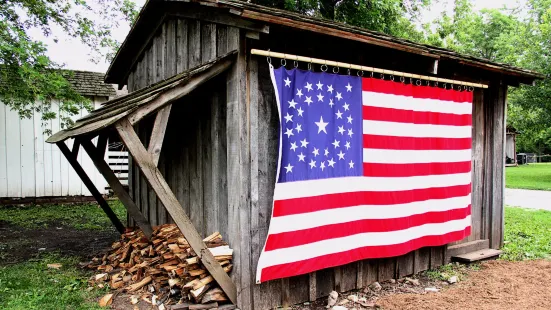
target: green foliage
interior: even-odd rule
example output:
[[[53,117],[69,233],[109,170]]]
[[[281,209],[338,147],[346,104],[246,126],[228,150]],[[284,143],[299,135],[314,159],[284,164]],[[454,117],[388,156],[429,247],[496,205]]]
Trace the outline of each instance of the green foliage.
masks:
[[[456,263],[452,263],[443,265],[435,269],[431,269],[424,272],[425,276],[434,281],[447,281],[450,277],[455,276],[458,278],[458,282],[464,280],[467,276],[469,271],[476,271],[480,269],[480,265],[476,263],[474,264],[467,265]]]
[[[43,113],[43,122],[61,115],[62,127],[71,124],[70,117],[84,108],[90,109],[90,102],[75,92],[64,76],[65,72],[59,70],[61,65],[53,62],[46,54],[46,45],[42,42],[34,40],[29,36],[29,32],[34,29],[40,30],[44,36],[52,37],[57,41],[56,31],[61,31],[65,34],[78,39],[90,47],[92,60],[96,61],[104,57],[111,57],[119,44],[111,38],[111,29],[118,26],[118,20],[132,21],[136,14],[135,4],[129,0],[12,0],[14,1],[0,1],[0,99],[14,110],[18,111],[21,117],[29,117],[35,111]],[[52,108],[53,99],[59,100],[59,108]]]
[[[502,250],[505,252],[501,255],[500,259],[519,261],[517,260],[551,258],[551,212],[542,210],[534,210],[511,207],[505,207],[505,229],[504,238],[505,244]]]
[[[96,204],[91,204],[67,205],[49,205],[37,206],[33,205],[27,206],[0,206],[0,221],[4,221],[22,227],[30,229],[42,227],[46,227],[52,223],[65,226],[72,227],[76,229],[99,230],[104,230],[112,227],[112,224],[101,208]],[[126,220],[126,210],[119,200],[109,202],[110,206],[120,220],[124,223]]]
[[[547,163],[536,163],[538,164],[521,165],[517,167],[507,167],[505,172],[506,174],[506,188],[512,188],[528,189],[539,190],[551,190],[551,164]]]
[[[98,290],[86,291],[87,274],[75,267],[78,262],[76,258],[64,257],[57,255],[45,255],[41,259],[29,261],[21,264],[0,267],[0,308],[17,310],[38,309],[44,310],[55,309],[101,309],[94,299],[105,293],[105,290]],[[47,264],[59,263],[63,266],[59,269],[47,268]]]

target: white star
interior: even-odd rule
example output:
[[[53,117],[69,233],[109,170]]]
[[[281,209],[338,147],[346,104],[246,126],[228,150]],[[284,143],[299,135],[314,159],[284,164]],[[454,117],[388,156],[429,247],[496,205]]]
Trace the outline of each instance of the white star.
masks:
[[[344,160],[344,158],[345,154],[341,152],[343,151],[341,150],[339,154],[337,154],[339,158],[339,160]]]
[[[309,91],[313,90],[312,85],[312,84],[307,82],[305,88]]]
[[[312,153],[314,154],[314,158],[315,157],[319,155],[319,149],[318,149],[314,147],[314,151]]]
[[[321,115],[320,117],[320,121],[315,123],[318,127],[318,134],[322,131],[326,133],[327,135],[326,127],[328,124],[328,123],[323,121],[323,117]]]
[[[345,146],[347,149],[348,150],[351,146],[350,147],[350,143],[348,140],[345,145]]]
[[[301,124],[297,124],[296,128],[294,129],[298,132],[296,133],[300,133],[302,131]]]
[[[328,156],[329,153],[328,148],[325,148],[324,155],[327,156]]]
[[[299,147],[296,145],[296,142],[292,142],[294,143],[291,143],[291,148],[290,149],[294,151],[297,150],[295,149]]]
[[[338,132],[342,135],[343,135],[345,131],[344,126],[339,126],[338,129],[339,127]]]
[[[302,90],[301,89],[297,89],[297,95],[300,99],[303,95]]]
[[[345,103],[343,106],[344,110],[347,111],[349,110],[349,104]]]
[[[354,168],[354,162],[351,160],[349,164],[350,169]]]
[[[311,96],[306,96],[305,102],[308,103],[308,106],[313,102],[311,98]]]
[[[297,155],[299,159],[299,161],[300,161],[304,162],[305,160],[304,161],[305,156],[302,152],[298,155]]]
[[[332,85],[328,85],[327,87],[327,91],[331,93],[334,91],[332,90],[334,90]]]
[[[352,129],[348,129],[348,134],[351,138],[352,137],[353,133]]]
[[[290,165],[290,163],[285,167],[284,168],[286,169],[286,173],[292,172],[293,166]]]
[[[290,87],[291,81],[288,76],[284,81],[285,82],[285,86],[288,87]]]
[[[343,98],[341,93],[337,92],[337,93],[336,97],[339,101]]]
[[[309,143],[308,141],[307,143],[306,137],[304,140],[300,141],[301,143],[301,147],[307,148],[307,146]]]
[[[331,144],[334,145],[335,150],[336,148],[339,147],[340,147],[340,141],[339,141],[335,139],[335,141]]]
[[[329,161],[328,159],[328,166],[330,167],[334,167],[335,161],[334,162],[332,157]]]
[[[348,123],[352,124],[352,122],[353,118],[350,116],[348,116],[347,119],[348,119]]]
[[[293,115],[289,115],[289,114],[288,112],[286,116],[284,116],[284,117],[286,121],[286,123],[290,121],[291,122],[293,122]]]
[[[284,134],[288,135],[288,138],[293,135],[293,129],[291,129],[287,128],[285,133]]]
[[[292,101],[288,101],[289,104],[289,108],[295,108],[295,107],[298,103],[293,100],[295,99],[290,100]]]
[[[300,117],[304,116],[302,115],[304,111],[301,109],[301,108],[300,106],[298,110],[297,108],[298,116],[302,116]]]
[[[312,168],[316,167],[316,161],[314,161],[313,158],[309,164],[311,169],[314,169]]]
[[[318,101],[322,101],[323,103],[323,100],[324,96],[320,93],[317,95]]]
[[[339,109],[337,113],[335,113],[337,117],[337,119],[342,119],[342,114]]]
[[[351,92],[352,88],[352,86],[350,84],[349,82],[347,86],[344,86],[347,88],[347,92]]]
[[[316,85],[318,90],[322,90],[323,84],[322,85],[320,80]]]
[[[324,170],[325,166],[325,162],[321,162],[320,167],[322,171]]]
[[[329,103],[330,107],[333,107],[334,103],[332,98],[330,98],[330,102]]]

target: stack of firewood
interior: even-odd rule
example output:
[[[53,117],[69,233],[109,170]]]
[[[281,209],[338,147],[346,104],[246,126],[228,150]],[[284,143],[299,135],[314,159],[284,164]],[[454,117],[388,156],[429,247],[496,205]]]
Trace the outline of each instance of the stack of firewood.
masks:
[[[120,241],[114,243],[109,251],[102,256],[93,258],[91,262],[87,263],[85,267],[101,271],[91,278],[91,284],[101,286],[108,284],[110,288],[133,294],[143,293],[141,298],[158,306],[178,301],[205,304],[228,301],[227,297],[213,279],[176,225],[168,224],[156,228],[150,241],[145,238],[141,230],[136,230],[123,234]],[[203,240],[216,259],[227,273],[232,270],[232,257],[233,251],[222,239],[220,233],[216,232]]]

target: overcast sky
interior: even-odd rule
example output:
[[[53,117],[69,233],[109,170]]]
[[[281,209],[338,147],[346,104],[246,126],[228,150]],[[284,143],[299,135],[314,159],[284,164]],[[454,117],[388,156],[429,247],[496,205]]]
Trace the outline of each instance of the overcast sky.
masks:
[[[54,43],[52,39],[44,38],[38,33],[32,33],[32,36],[45,42],[48,46],[48,54],[52,60],[60,64],[64,64],[67,69],[92,71],[101,72],[106,72],[109,66],[106,62],[96,64],[89,61],[89,48],[78,41],[70,38],[64,37],[62,34],[56,33],[59,39],[58,43]],[[438,18],[444,10],[449,11],[453,10],[453,0],[441,0],[436,4],[432,5],[429,11],[425,12],[422,17],[422,22],[427,22]],[[503,6],[512,7],[516,7],[525,0],[475,0],[475,8],[478,10],[485,8],[502,8]],[[130,27],[121,22],[121,26],[113,31],[115,38],[122,42],[128,33]],[[140,7],[145,3],[145,0],[134,0]]]

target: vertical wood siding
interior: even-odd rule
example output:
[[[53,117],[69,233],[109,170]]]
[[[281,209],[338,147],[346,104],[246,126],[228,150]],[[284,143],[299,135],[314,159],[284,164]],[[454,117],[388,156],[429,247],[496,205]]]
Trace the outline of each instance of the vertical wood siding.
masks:
[[[31,117],[21,119],[17,112],[0,102],[0,197],[5,198],[44,197],[75,196],[92,196],[56,146],[45,142],[48,136],[43,133],[46,128],[55,133],[61,129],[60,119],[57,118],[44,123],[41,118],[43,114],[35,111]],[[107,183],[96,169],[89,157],[83,152],[79,152],[79,161],[101,193],[107,193],[106,187]],[[91,98],[96,108],[108,98]],[[78,114],[72,117],[75,120],[87,114],[87,111],[83,110]],[[52,111],[60,112],[56,102],[52,105]],[[70,149],[74,139],[70,139],[66,141]]]
[[[232,49],[239,51],[236,63],[228,72],[214,79],[173,105],[165,140],[161,153],[160,168],[179,201],[201,235],[205,236],[218,229],[235,251],[232,279],[238,286],[239,309],[265,309],[302,302],[327,295],[334,289],[342,292],[366,286],[375,281],[382,281],[438,267],[445,262],[447,246],[421,248],[404,256],[356,262],[343,266],[321,270],[310,274],[259,284],[254,283],[257,262],[266,238],[272,211],[272,201],[278,153],[278,112],[266,62],[263,58],[248,55],[249,46],[259,42],[246,39],[244,33],[235,28],[194,20],[177,19],[167,21],[145,51],[128,78],[129,91],[133,91],[144,87],[207,61]],[[475,90],[473,107],[472,208],[472,235],[458,243],[482,239],[491,239],[492,248],[502,244],[502,218],[503,152],[505,101],[506,88],[494,83],[488,91]],[[131,164],[130,187],[136,203],[155,225],[171,221],[135,166]],[[151,118],[141,121],[137,129],[146,146],[152,123]],[[331,55],[317,55],[313,46],[308,55],[334,59]],[[362,62],[361,55],[349,62]],[[286,46],[282,43],[282,51],[291,52]],[[268,43],[273,47],[278,40],[274,39]]]

